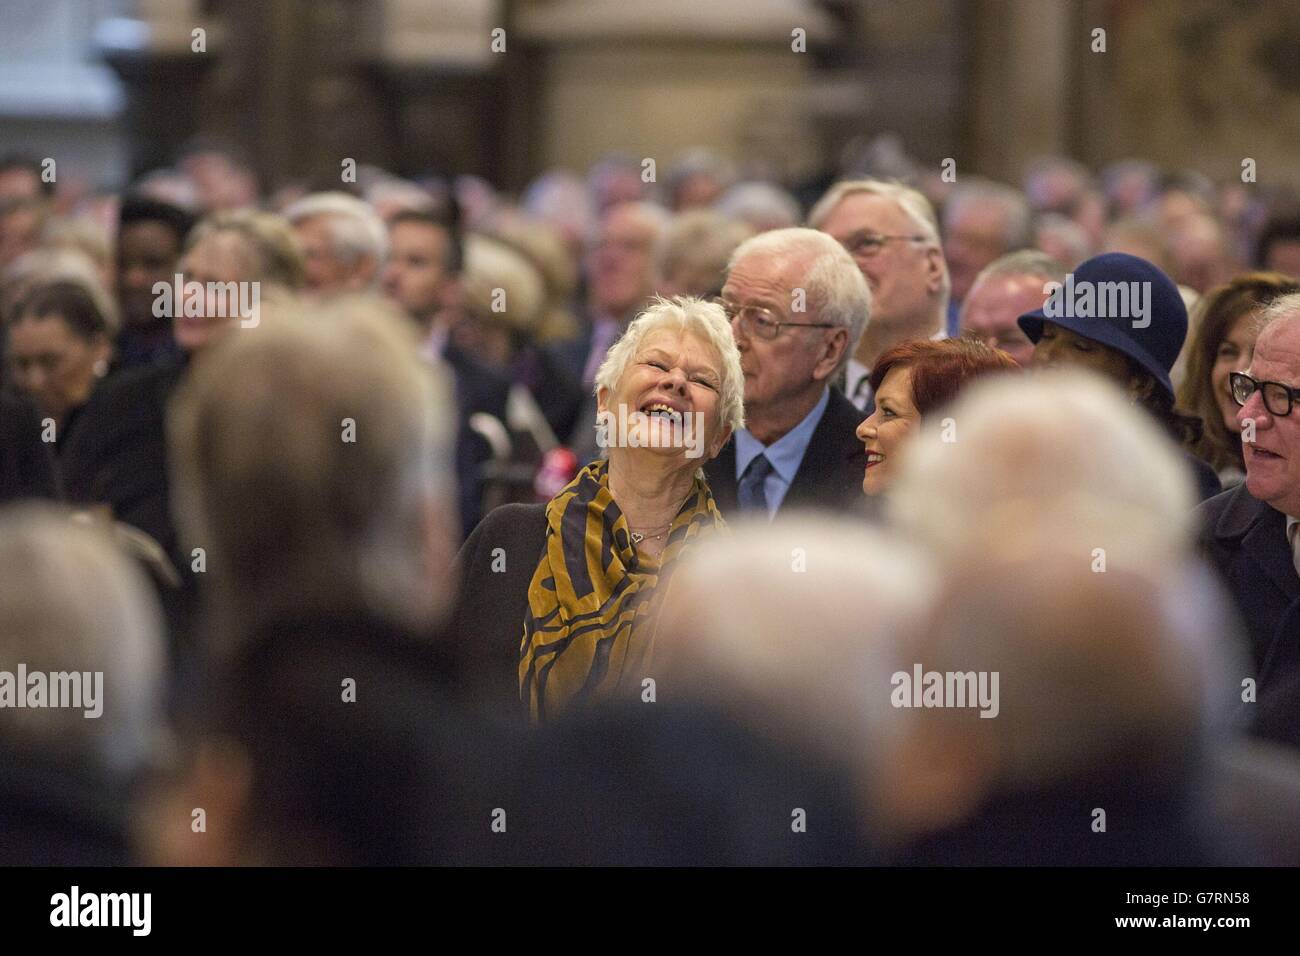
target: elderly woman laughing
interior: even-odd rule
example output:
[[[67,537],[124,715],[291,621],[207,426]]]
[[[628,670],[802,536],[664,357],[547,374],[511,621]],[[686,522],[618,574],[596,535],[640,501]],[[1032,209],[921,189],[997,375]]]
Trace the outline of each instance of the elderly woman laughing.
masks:
[[[499,704],[505,695],[505,647],[512,648],[512,688],[536,722],[592,699],[640,691],[653,647],[658,607],[665,599],[676,562],[701,538],[724,527],[701,468],[743,423],[743,375],[730,327],[720,307],[691,297],[655,301],[611,348],[596,377],[599,438],[608,456],[587,466],[546,505],[504,505],[486,517],[461,550],[461,601],[450,632],[477,698]]]

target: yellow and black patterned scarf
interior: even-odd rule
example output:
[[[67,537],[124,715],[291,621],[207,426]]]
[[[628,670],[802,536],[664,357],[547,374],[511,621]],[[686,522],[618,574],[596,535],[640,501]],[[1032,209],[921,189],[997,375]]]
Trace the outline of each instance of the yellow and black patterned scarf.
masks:
[[[670,526],[665,547],[657,559],[641,555],[633,544],[626,519],[609,492],[607,461],[601,459],[584,468],[547,506],[546,546],[529,587],[529,611],[525,619],[519,671],[521,698],[537,723],[573,706],[627,687],[640,688],[648,664],[656,627],[656,611],[664,599],[673,567],[684,550],[702,535],[725,527],[706,482],[700,477]]]

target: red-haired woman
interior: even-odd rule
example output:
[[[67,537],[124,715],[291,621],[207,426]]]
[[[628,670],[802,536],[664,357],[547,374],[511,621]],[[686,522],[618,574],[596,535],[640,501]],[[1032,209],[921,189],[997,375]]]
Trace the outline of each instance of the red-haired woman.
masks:
[[[967,381],[987,374],[1018,369],[1017,363],[1006,352],[969,339],[906,341],[888,350],[878,359],[869,377],[875,399],[875,411],[859,425],[856,435],[865,445],[867,458],[862,490],[870,497],[885,491],[896,469],[897,457],[907,438],[919,425],[923,416],[953,400]]]

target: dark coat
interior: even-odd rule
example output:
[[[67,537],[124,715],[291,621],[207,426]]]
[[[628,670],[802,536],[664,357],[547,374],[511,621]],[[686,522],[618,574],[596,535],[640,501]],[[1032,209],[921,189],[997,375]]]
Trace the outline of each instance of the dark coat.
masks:
[[[510,779],[510,742],[470,716],[455,693],[439,636],[412,631],[367,613],[342,611],[279,617],[237,641],[228,661],[217,666],[207,697],[217,730],[240,742],[252,760],[254,788],[249,811],[269,862],[302,865],[397,865],[495,862],[489,813]]]
[[[142,367],[125,371],[101,382],[80,414],[76,428],[61,451],[60,466],[68,500],[80,504],[109,504],[115,519],[144,531],[158,541],[178,566],[189,566],[179,555],[179,546],[170,510],[165,417],[167,405],[186,372],[186,363],[176,362],[167,365]]]
[[[508,504],[492,510],[474,530],[458,554],[459,599],[447,631],[462,684],[472,698],[484,711],[508,721],[522,721],[528,716],[520,700],[518,670],[530,584],[545,545],[546,523],[545,504]]]
[[[28,498],[57,499],[59,495],[55,474],[52,450],[49,444],[42,441],[42,428],[40,416],[33,405],[25,399],[0,394],[0,504],[13,500]]]
[[[1198,501],[1204,501],[1224,491],[1221,480],[1215,471],[1208,463],[1189,452],[1184,451],[1184,458],[1192,474]]]
[[[1296,571],[1285,530],[1286,518],[1282,513],[1253,497],[1244,484],[1201,503],[1197,510],[1202,530],[1201,551],[1217,570],[1233,598],[1249,636],[1258,673],[1261,698],[1270,684],[1278,684],[1300,670],[1300,577]]]
[[[793,481],[778,510],[778,515],[797,509],[860,510],[863,496],[862,485],[866,463],[865,449],[854,433],[865,416],[839,392],[832,388],[826,409],[810,440],[803,459]],[[729,440],[717,457],[705,466],[705,473],[719,510],[728,518],[739,512],[734,439]]]
[[[469,420],[473,415],[481,412],[494,416],[504,424],[510,382],[503,376],[481,364],[466,352],[449,342],[442,356],[453,375],[455,396],[458,414],[458,430],[456,452],[456,468],[459,490],[459,508],[463,528],[466,533],[476,525],[481,517],[482,485],[482,467],[492,456],[491,448],[483,437],[470,428]]]

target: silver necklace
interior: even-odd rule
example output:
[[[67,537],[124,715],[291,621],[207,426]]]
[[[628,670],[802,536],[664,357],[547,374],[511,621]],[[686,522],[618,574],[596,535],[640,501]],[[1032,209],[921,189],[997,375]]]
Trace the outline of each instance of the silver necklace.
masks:
[[[671,523],[658,529],[650,529],[657,530],[658,534],[640,533],[634,530],[631,531],[631,538],[634,545],[639,544],[648,537],[654,540],[658,540],[671,527]]]

